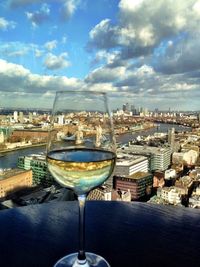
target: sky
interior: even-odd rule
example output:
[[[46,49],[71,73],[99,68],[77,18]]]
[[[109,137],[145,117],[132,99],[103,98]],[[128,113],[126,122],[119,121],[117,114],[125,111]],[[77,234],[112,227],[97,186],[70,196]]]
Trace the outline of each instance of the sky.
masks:
[[[111,108],[121,108],[124,103],[153,110],[157,108],[163,110],[200,110],[200,0],[94,0],[0,0],[0,107],[19,106],[51,108],[56,90],[93,90],[107,92],[110,99]]]

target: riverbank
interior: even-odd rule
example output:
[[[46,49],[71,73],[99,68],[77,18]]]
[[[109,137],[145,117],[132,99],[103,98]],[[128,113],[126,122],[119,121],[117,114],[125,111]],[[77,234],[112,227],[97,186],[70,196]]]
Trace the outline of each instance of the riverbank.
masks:
[[[38,147],[46,146],[46,143],[42,143],[38,144],[34,144],[25,146],[16,147],[12,149],[0,150],[0,154],[7,154],[7,153],[16,151],[21,150],[27,149],[31,148]]]

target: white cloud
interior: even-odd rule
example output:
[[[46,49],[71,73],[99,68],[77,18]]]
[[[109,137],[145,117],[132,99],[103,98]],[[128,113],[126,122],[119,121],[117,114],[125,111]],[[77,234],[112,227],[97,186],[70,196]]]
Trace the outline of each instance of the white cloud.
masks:
[[[198,36],[192,36],[189,38],[184,39],[180,39],[177,43],[176,41],[176,45],[169,45],[167,46],[164,54],[162,54],[162,53],[155,58],[154,61],[155,66],[156,70],[161,72],[170,74],[175,73],[184,73],[191,72],[196,70],[200,70],[200,61],[198,56],[200,52],[200,41]]]
[[[14,64],[0,59],[0,91],[14,92],[37,93],[45,93],[49,91],[55,92],[57,90],[61,90],[64,88],[69,88],[74,89],[82,87],[82,82],[77,79],[73,78],[69,78],[65,77],[40,75],[36,74],[32,74],[29,70],[25,68],[20,65]]]
[[[73,15],[77,8],[77,5],[78,7],[80,1],[78,0],[64,0],[63,6],[61,11],[62,17],[64,20],[68,20]]]
[[[90,40],[88,46],[91,48],[99,50],[109,50],[118,49],[121,54],[121,60],[129,59],[129,60],[148,55],[153,54],[155,48],[159,46],[163,40],[170,40],[179,34],[186,33],[191,36],[194,35],[199,35],[200,11],[200,1],[190,0],[185,1],[179,0],[175,1],[157,0],[158,1],[150,0],[121,0],[119,3],[119,19],[116,25],[112,25],[111,20],[105,18],[90,31]]]
[[[116,81],[125,75],[125,67],[120,67],[109,69],[111,68],[102,67],[104,68],[100,68],[96,69],[92,72],[86,77],[85,81],[91,83],[106,83]]]
[[[27,56],[30,54],[28,53],[32,53],[35,51],[39,51],[39,49],[38,45],[32,43],[14,42],[0,42],[0,52],[1,56],[5,59],[9,57],[9,58],[14,57],[22,57]]]
[[[108,19],[104,19],[91,30],[89,34],[90,38],[90,41],[88,45],[89,49],[91,47],[96,47],[102,49],[107,49],[116,46],[117,44],[116,32],[117,28],[116,28],[111,25],[111,21]]]
[[[55,48],[57,47],[57,40],[51,40],[53,41],[46,42],[44,45],[44,46],[47,50],[51,51]]]
[[[47,55],[45,59],[44,64],[46,68],[52,70],[61,69],[69,66],[70,64],[70,63],[66,58],[68,57],[67,53],[61,53],[61,54],[57,56],[51,53],[47,54]]]
[[[10,29],[14,29],[16,27],[16,23],[13,21],[9,21],[2,17],[0,17],[0,30],[4,30],[3,31]]]
[[[36,58],[38,58],[42,56],[44,52],[44,51],[36,48],[35,50],[35,54]]]

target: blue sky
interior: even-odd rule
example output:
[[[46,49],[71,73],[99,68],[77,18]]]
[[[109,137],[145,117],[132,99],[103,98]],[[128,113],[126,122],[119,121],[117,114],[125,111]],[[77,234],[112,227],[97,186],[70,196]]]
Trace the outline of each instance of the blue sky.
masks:
[[[200,52],[200,0],[179,0],[175,1],[167,0],[73,0],[1,0],[0,5],[0,89],[1,95],[0,106],[15,106],[26,105],[50,107],[53,98],[56,90],[102,90],[108,92],[113,108],[120,107],[125,102],[150,109],[199,110]]]

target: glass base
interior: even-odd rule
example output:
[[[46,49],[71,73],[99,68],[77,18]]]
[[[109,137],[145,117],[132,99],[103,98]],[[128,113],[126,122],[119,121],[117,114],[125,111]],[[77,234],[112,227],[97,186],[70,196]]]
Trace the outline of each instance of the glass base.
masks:
[[[86,259],[88,260],[81,261],[77,259],[78,253],[76,253],[70,254],[60,259],[54,266],[55,267],[110,267],[109,263],[102,257],[93,253],[86,252]]]

